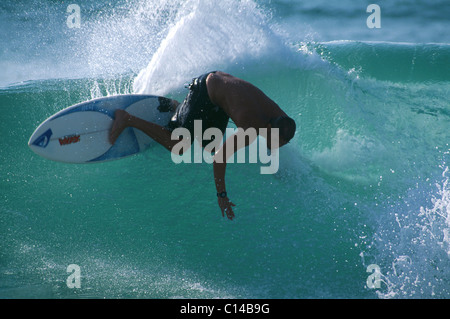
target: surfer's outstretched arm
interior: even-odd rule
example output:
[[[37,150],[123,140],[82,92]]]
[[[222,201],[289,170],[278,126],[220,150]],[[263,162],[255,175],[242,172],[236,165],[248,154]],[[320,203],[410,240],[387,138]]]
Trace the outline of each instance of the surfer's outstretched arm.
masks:
[[[227,139],[220,149],[218,150],[214,156],[213,168],[214,176],[218,199],[218,203],[223,215],[226,213],[227,217],[231,220],[235,217],[232,207],[236,205],[230,201],[227,195],[225,182],[226,164],[230,157],[240,149],[246,147],[252,143],[256,137],[246,139],[245,130],[239,129],[238,132],[227,138]]]
[[[172,150],[173,146],[179,142],[179,140],[172,140],[171,137],[172,132],[168,129],[164,127],[157,124],[146,121],[140,118],[134,116],[123,110],[117,110],[115,113],[115,119],[113,125],[111,129],[109,138],[111,144],[114,144],[124,129],[128,127],[132,127],[136,128],[140,130],[146,134],[170,151]]]

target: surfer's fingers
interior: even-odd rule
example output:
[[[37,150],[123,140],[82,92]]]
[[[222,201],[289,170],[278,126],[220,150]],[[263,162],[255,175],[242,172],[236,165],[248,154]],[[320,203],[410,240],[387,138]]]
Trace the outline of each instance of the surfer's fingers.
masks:
[[[224,217],[224,212],[225,210],[221,202],[220,201],[219,199],[219,206],[221,210],[222,213],[222,217]]]
[[[235,216],[233,211],[230,206],[226,211],[228,219],[232,220]]]

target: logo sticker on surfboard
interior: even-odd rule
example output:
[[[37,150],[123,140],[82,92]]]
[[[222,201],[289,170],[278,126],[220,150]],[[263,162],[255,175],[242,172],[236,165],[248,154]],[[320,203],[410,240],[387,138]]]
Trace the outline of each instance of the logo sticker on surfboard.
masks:
[[[62,146],[76,143],[80,142],[80,135],[79,135],[74,134],[74,135],[66,136],[63,138],[58,138],[60,146]]]
[[[46,148],[50,141],[50,137],[51,137],[53,133],[51,129],[49,129],[45,132],[32,143],[34,145],[39,147]]]

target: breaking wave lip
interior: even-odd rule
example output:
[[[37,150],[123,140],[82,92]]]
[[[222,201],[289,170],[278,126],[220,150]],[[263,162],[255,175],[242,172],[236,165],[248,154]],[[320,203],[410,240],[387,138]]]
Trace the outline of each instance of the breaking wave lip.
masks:
[[[450,57],[450,44],[444,43],[414,43],[404,42],[370,41],[341,40],[337,41],[321,42],[312,45],[315,51],[322,57],[338,65],[346,70],[351,70],[360,76],[372,78],[379,80],[394,82],[412,83],[423,82],[446,82],[450,81],[450,76],[447,70]]]

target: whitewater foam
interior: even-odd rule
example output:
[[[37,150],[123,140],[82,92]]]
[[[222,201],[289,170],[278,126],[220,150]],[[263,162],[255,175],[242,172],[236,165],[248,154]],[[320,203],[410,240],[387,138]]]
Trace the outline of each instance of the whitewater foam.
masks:
[[[378,261],[382,266],[383,277],[386,284],[385,288],[376,292],[380,298],[411,298],[415,297],[424,298],[443,297],[448,294],[448,287],[450,252],[449,230],[450,226],[450,197],[448,167],[444,167],[443,180],[435,185],[435,195],[430,195],[423,185],[409,191],[407,195],[399,201],[393,202],[389,201],[385,203],[384,212],[379,217],[379,228],[374,235],[374,244],[379,252]],[[430,203],[423,206],[424,201]]]
[[[361,136],[355,136],[343,129],[338,129],[332,146],[320,151],[314,151],[311,157],[315,164],[330,174],[354,181],[357,179],[362,182],[373,181],[379,178],[379,175],[371,174],[367,171],[367,166],[379,161],[385,151],[384,146],[371,137]]]

